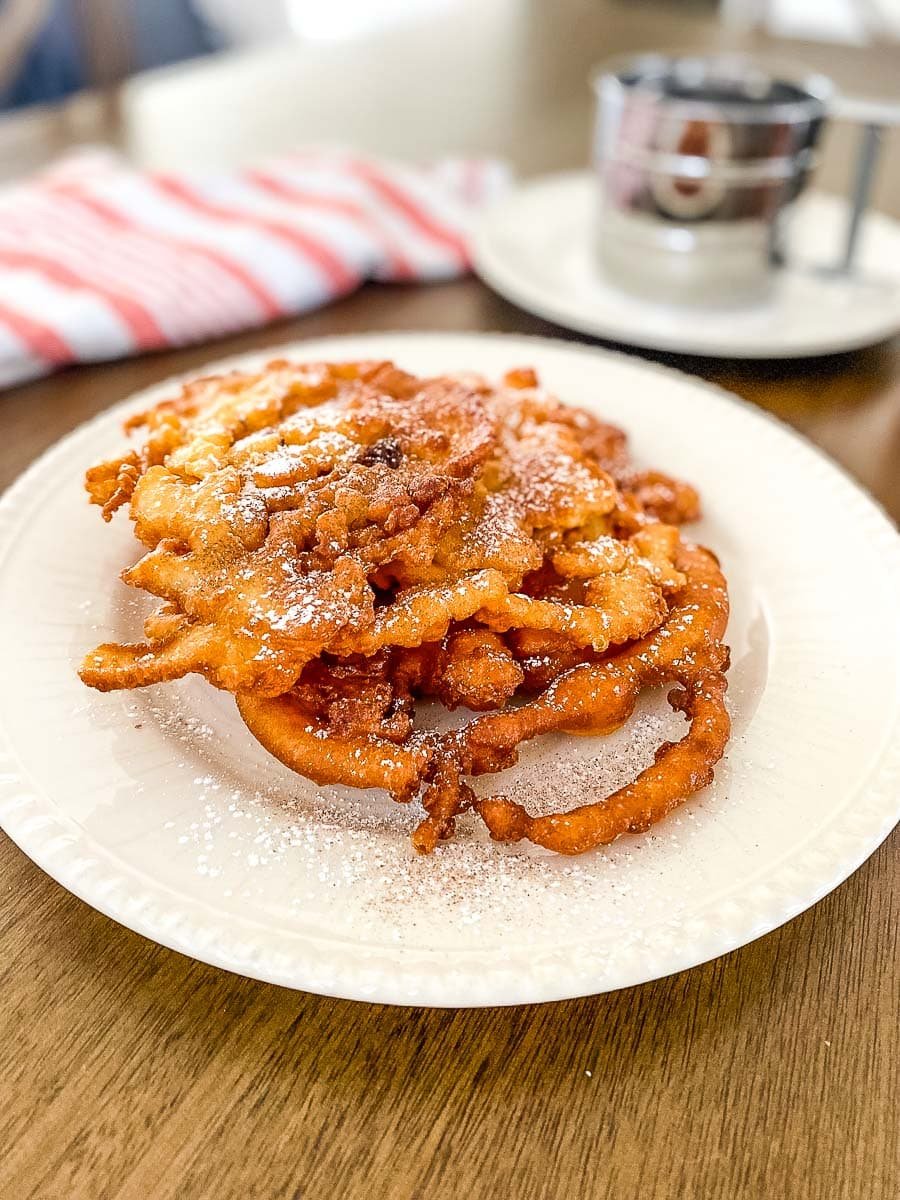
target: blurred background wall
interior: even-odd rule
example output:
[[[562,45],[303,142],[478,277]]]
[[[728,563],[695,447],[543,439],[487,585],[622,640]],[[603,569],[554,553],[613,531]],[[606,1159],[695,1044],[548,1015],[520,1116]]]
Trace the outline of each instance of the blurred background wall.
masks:
[[[450,4],[450,0],[289,0],[29,0],[0,0],[0,110],[60,99],[84,87],[109,84],[137,72],[234,47],[256,45],[286,37],[326,39],[364,33],[420,17]]]
[[[198,7],[187,0],[0,0],[0,107],[11,108],[56,100],[84,87],[107,84],[132,73],[212,51],[222,44],[214,29],[202,20]]]
[[[454,0],[0,0],[0,110],[55,101],[83,88],[116,82],[134,73],[231,48],[247,47],[286,39],[321,40],[347,38],[416,21],[454,7]],[[861,44],[900,36],[900,0],[667,0],[652,0],[658,6],[686,14],[718,7],[724,24],[742,28],[762,27],[777,36]],[[521,8],[552,6],[557,0],[518,0]],[[648,0],[619,0],[620,6],[632,8],[647,4]],[[485,19],[490,21],[490,10],[501,0],[483,0]]]
[[[581,165],[587,157],[593,115],[588,79],[593,66],[611,55],[655,48],[688,48],[704,54],[731,46],[800,63],[830,75],[841,88],[896,102],[900,88],[900,0],[0,0],[0,182],[28,175],[84,143],[109,147],[141,168],[165,170],[225,169],[309,144],[350,144],[366,152],[421,161],[439,155],[491,154],[505,158],[522,176]],[[832,126],[818,182],[824,189],[843,193],[856,149],[856,132],[846,124]],[[890,200],[890,174],[882,169],[876,182],[875,204]]]

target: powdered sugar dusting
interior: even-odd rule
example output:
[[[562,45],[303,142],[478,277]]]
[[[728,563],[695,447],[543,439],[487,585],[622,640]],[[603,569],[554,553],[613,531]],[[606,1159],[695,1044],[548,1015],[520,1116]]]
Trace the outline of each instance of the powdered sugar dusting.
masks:
[[[191,681],[153,691],[150,712],[159,732],[182,745],[194,802],[162,831],[179,853],[190,856],[196,876],[216,892],[256,910],[272,906],[273,892],[280,898],[272,920],[327,921],[328,927],[373,941],[412,945],[428,945],[428,932],[439,921],[446,949],[467,944],[475,927],[514,942],[527,935],[521,924],[521,912],[536,904],[544,915],[544,932],[569,941],[578,928],[601,926],[613,939],[646,922],[679,922],[678,908],[654,884],[653,846],[677,847],[691,821],[677,816],[641,838],[628,838],[579,859],[566,859],[526,844],[507,846],[492,843],[474,813],[460,817],[456,839],[423,858],[414,852],[407,838],[423,815],[420,804],[398,805],[383,793],[317,786],[284,770],[252,741],[235,716],[230,698]],[[648,764],[661,740],[681,736],[684,721],[670,712],[662,696],[649,695],[627,727],[606,738],[551,737],[522,747],[520,762],[508,771],[476,781],[477,791],[512,793],[534,813],[556,811],[597,800],[629,781]],[[454,723],[466,718],[458,712],[445,718]]]
[[[542,815],[596,802],[628,783],[653,760],[654,752],[662,742],[682,736],[686,727],[683,718],[659,707],[658,701],[643,704],[643,710],[614,739],[559,737],[553,739],[556,749],[548,753],[545,739],[528,744],[521,749],[519,763],[512,769],[474,781],[476,793],[485,795],[509,792],[534,815]]]

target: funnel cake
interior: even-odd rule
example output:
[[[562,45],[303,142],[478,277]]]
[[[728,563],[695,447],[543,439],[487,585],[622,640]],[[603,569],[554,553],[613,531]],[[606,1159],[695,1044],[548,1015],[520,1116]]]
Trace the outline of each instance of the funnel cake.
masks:
[[[80,671],[85,684],[104,690],[160,683],[194,672],[235,695],[241,717],[263,746],[293,770],[321,784],[387,789],[398,802],[421,796],[426,813],[412,840],[423,854],[453,834],[456,815],[474,809],[497,841],[526,839],[572,855],[651,824],[709,781],[730,735],[725,702],[727,586],[714,554],[683,539],[679,526],[700,512],[695,489],[657,471],[639,472],[630,464],[624,433],[546,393],[530,369],[512,370],[496,385],[470,375],[420,379],[387,362],[294,363],[278,359],[257,373],[238,372],[201,379],[126,424],[140,446],[87,471],[86,489],[107,520],[126,503],[145,553],[122,578],[161,600],[137,644],[104,643],[87,655]],[[511,766],[521,741],[549,731],[605,734],[629,719],[642,688],[671,683],[670,702],[690,720],[684,740],[660,747],[655,762],[615,795],[566,813],[535,818],[506,796],[476,797],[467,779]],[[442,734],[416,726],[416,710],[424,700],[477,713],[463,728]]]

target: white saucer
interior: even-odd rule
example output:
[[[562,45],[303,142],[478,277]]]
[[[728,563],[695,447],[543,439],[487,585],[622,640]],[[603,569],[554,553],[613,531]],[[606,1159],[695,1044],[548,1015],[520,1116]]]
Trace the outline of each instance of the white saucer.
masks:
[[[593,175],[584,171],[546,177],[526,183],[492,207],[482,216],[474,237],[474,266],[481,278],[507,299],[536,315],[581,333],[635,346],[715,357],[756,358],[795,358],[852,350],[889,338],[900,329],[900,223],[878,213],[868,213],[862,229],[854,276],[829,280],[808,270],[810,265],[836,261],[843,239],[848,205],[842,199],[816,192],[802,199],[794,224],[793,264],[780,273],[772,298],[759,304],[730,310],[681,308],[634,298],[602,280],[594,267],[591,252],[594,187]]]

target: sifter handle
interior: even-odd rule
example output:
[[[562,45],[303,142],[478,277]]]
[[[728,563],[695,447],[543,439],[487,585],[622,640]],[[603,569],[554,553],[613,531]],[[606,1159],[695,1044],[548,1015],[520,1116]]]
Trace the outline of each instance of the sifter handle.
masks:
[[[837,95],[830,106],[830,115],[835,119],[861,125],[861,134],[850,196],[850,208],[842,257],[834,270],[839,274],[850,274],[855,256],[862,219],[868,205],[885,127],[900,125],[900,104],[861,97]]]

